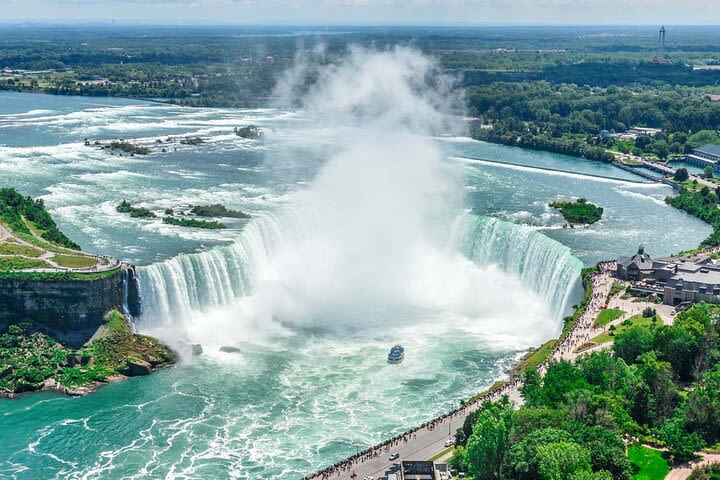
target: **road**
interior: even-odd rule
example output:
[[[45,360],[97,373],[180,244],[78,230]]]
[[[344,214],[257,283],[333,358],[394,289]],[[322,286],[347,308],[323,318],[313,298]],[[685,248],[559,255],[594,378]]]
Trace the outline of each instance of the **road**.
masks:
[[[606,150],[616,156],[617,159],[625,158],[640,163],[644,167],[658,172],[666,176],[672,177],[675,173],[677,169],[666,164],[645,158],[646,157],[640,157],[628,154],[621,154],[608,150]],[[697,180],[698,184],[702,185],[714,190],[719,185],[698,175],[690,174],[689,177],[692,180]]]

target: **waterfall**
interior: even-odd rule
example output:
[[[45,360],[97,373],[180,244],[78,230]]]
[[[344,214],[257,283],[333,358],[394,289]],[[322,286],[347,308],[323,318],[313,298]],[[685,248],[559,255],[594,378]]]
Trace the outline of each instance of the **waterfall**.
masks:
[[[204,252],[180,255],[169,260],[137,268],[142,308],[142,323],[156,326],[171,325],[187,313],[209,307],[226,304],[253,291],[254,281],[263,269],[277,242],[295,237],[301,226],[292,211],[286,210],[282,213],[264,215],[251,221],[233,244],[214,248]],[[504,271],[521,279],[523,285],[540,296],[549,306],[554,319],[558,320],[568,313],[570,305],[580,297],[579,273],[583,263],[572,255],[569,248],[529,228],[493,218],[465,214],[458,217],[453,224],[451,239],[453,247],[480,266],[496,265]]]
[[[480,265],[494,264],[509,274],[519,276],[523,285],[540,296],[550,308],[553,318],[559,319],[570,313],[572,304],[581,298],[582,290],[579,273],[583,266],[582,262],[573,255],[568,247],[546,236],[531,228],[494,218],[466,214],[457,218],[453,226],[452,240],[465,256]]]
[[[122,302],[121,309],[122,313],[130,318],[131,316],[129,306],[129,269],[122,269]]]
[[[273,244],[283,236],[283,228],[288,229],[275,216],[266,215],[250,222],[237,240],[230,245],[217,247],[198,253],[179,255],[169,260],[137,268],[140,298],[144,320],[154,324],[170,324],[185,313],[202,308],[225,304],[238,297],[246,295],[252,291],[253,283],[256,274],[267,261],[268,252],[272,251]]]

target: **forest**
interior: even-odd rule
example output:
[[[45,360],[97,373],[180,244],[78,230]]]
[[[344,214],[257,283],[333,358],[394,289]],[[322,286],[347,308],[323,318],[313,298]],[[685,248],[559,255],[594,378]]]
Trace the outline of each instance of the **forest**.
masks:
[[[653,27],[318,27],[311,28],[269,27],[72,26],[39,26],[23,28],[10,24],[0,27],[0,68],[49,72],[0,76],[0,89],[34,91],[68,95],[117,96],[154,99],[195,106],[256,106],[268,103],[277,78],[294,60],[299,51],[322,46],[329,61],[345,52],[349,44],[383,49],[393,45],[413,46],[436,58],[441,69],[455,77],[461,86],[491,86],[493,90],[511,88],[509,83],[546,82],[551,85],[564,84],[605,88],[610,85],[632,87],[643,86],[649,92],[677,85],[719,93],[720,70],[693,68],[720,65],[720,48],[717,43],[718,27],[675,27],[669,30],[666,56],[670,63],[660,64],[651,62],[657,51],[657,29]],[[486,90],[469,91],[471,112],[483,115],[482,99]],[[553,93],[540,83],[538,94],[548,95]]]
[[[634,326],[616,335],[612,352],[599,352],[580,357],[575,363],[563,361],[552,363],[542,379],[534,369],[527,370],[521,391],[525,404],[516,411],[509,402],[487,403],[467,417],[463,426],[456,434],[457,447],[452,462],[456,468],[482,479],[548,480],[557,479],[617,480],[630,479],[642,467],[633,463],[634,448],[666,448],[671,462],[678,464],[693,458],[698,450],[717,445],[720,440],[720,320],[717,306],[701,303],[678,315],[672,327],[659,322],[644,326]],[[626,442],[631,444],[628,456]]]

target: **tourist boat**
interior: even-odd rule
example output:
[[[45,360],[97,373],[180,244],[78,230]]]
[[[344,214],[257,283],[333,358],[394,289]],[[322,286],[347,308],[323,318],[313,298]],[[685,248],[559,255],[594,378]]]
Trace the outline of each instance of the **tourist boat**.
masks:
[[[394,345],[390,350],[388,357],[388,363],[393,364],[397,364],[401,363],[404,359],[404,348],[399,345]]]

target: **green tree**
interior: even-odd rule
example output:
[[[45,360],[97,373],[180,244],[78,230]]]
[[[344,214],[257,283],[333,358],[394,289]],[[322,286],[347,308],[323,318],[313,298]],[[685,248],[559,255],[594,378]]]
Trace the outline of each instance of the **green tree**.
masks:
[[[720,138],[715,130],[700,130],[688,138],[687,143],[689,145],[693,148],[695,148],[711,143],[720,144]]]
[[[673,179],[678,182],[683,182],[689,179],[689,175],[686,168],[682,167],[679,167],[675,172],[673,176]]]
[[[664,160],[668,157],[669,153],[669,147],[666,141],[662,140],[658,140],[653,144],[653,148],[656,154],[659,158]]]
[[[466,449],[462,446],[457,446],[454,450],[452,456],[448,462],[450,467],[457,471],[466,471],[467,467],[466,460]]]
[[[538,453],[539,448],[544,445],[553,444],[561,442],[572,442],[573,438],[567,431],[556,428],[541,428],[530,433],[518,443],[512,446],[507,456],[507,477],[519,480],[536,480],[539,476]]]
[[[703,176],[708,179],[712,179],[713,177],[713,168],[710,166],[708,166],[704,168],[703,172]]]
[[[720,364],[712,371],[706,372],[702,379],[688,395],[683,408],[684,423],[686,428],[690,431],[698,432],[708,444],[714,444],[720,441]]]
[[[665,422],[662,426],[659,433],[660,438],[668,447],[668,449],[673,456],[675,463],[681,463],[689,460],[695,457],[694,452],[704,447],[705,443],[701,437],[695,432],[689,433],[683,428],[682,421],[678,419],[673,419]]]
[[[585,471],[581,471],[574,473],[567,478],[570,480],[614,480],[613,476],[610,472],[604,471],[593,472]]]
[[[540,446],[537,453],[537,457],[539,476],[540,480],[566,480],[579,473],[586,472],[591,472],[590,452],[585,448],[575,443],[569,442],[559,442]]]
[[[571,426],[567,427],[572,433],[575,442],[588,449],[591,455],[591,463],[593,471],[598,471],[603,470],[609,472],[615,480],[628,480],[631,475],[631,467],[627,457],[625,445],[621,438],[615,433],[601,426],[597,426],[589,427],[582,424],[575,423]]]
[[[552,407],[556,407],[561,404],[564,404],[569,393],[575,390],[582,390],[590,388],[579,369],[569,362],[565,361],[551,362],[543,381],[543,388],[541,394],[541,400],[543,404]]]
[[[507,452],[510,446],[509,436],[512,427],[513,411],[509,405],[504,405],[494,409],[489,408],[481,412],[473,428],[473,433],[467,443],[466,456],[466,462],[469,472],[476,478],[491,479],[498,480],[502,479],[502,472]]]
[[[673,382],[673,375],[671,366],[669,362],[659,360],[655,351],[651,351],[643,354],[638,357],[638,372],[645,382],[650,387],[653,398],[653,411],[656,421],[667,418],[672,414],[679,401],[679,396],[677,388]]]
[[[542,379],[539,373],[534,368],[530,368],[525,371],[523,384],[520,388],[520,392],[526,405],[530,406],[539,404],[542,389]]]
[[[650,328],[638,326],[634,326],[622,333],[615,336],[615,340],[613,344],[613,349],[616,355],[629,364],[635,362],[638,356],[653,349],[654,341],[654,332]]]

